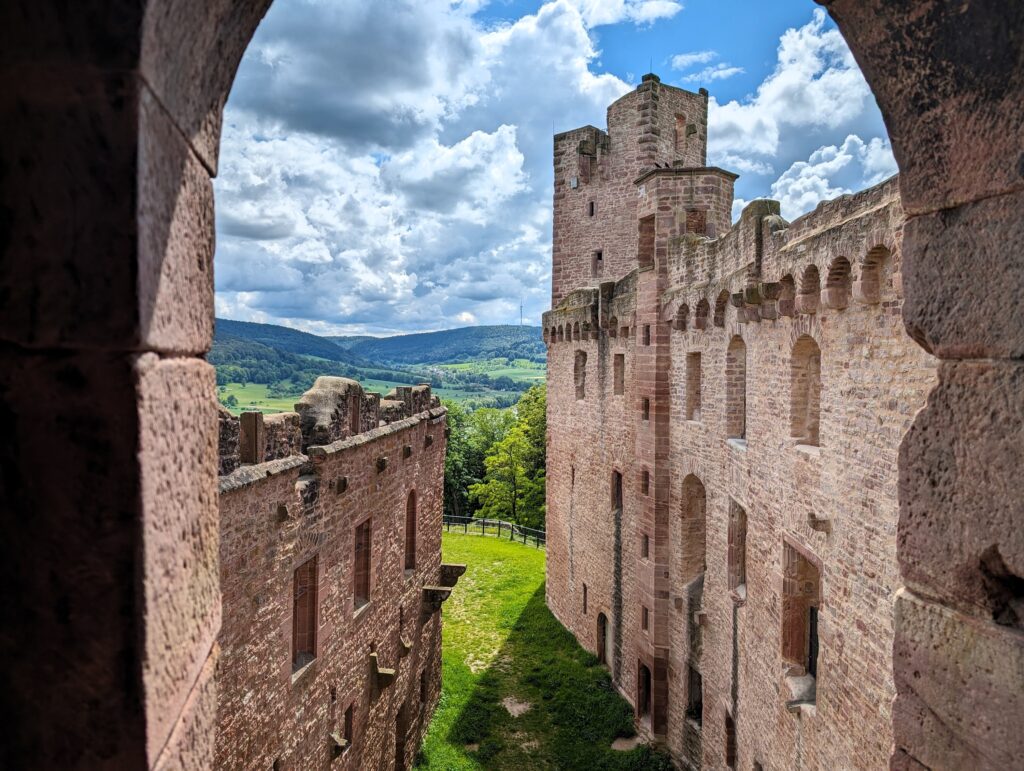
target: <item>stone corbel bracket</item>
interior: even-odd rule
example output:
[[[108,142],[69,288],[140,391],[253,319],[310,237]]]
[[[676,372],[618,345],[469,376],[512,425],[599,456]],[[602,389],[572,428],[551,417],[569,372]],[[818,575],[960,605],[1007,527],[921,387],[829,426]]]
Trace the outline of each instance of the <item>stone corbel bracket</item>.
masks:
[[[440,567],[440,571],[439,582],[440,586],[449,588],[454,587],[457,583],[459,578],[466,572],[467,568],[466,564],[442,563]]]
[[[382,690],[392,684],[396,676],[396,670],[392,668],[381,668],[377,652],[369,653],[371,666],[375,677],[378,690]]]
[[[440,611],[443,601],[447,600],[451,593],[451,588],[442,586],[433,586],[427,585],[422,588],[423,595],[422,606],[424,611],[428,616]]]
[[[830,534],[832,529],[832,523],[830,518],[824,517],[820,517],[813,510],[808,512],[808,517],[807,522],[809,527],[813,530]]]
[[[400,658],[405,658],[411,651],[413,646],[413,642],[404,636],[400,637],[400,641],[399,654]]]

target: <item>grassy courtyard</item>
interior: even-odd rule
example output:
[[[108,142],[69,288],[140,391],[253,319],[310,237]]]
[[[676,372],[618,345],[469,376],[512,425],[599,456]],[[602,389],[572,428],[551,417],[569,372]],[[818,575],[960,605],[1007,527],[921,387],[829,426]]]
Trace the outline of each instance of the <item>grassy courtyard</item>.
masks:
[[[444,771],[522,769],[653,769],[670,769],[666,758],[643,745],[625,753],[610,749],[615,738],[634,735],[630,707],[612,688],[607,671],[562,628],[544,604],[544,551],[489,537],[445,533],[443,537],[444,561],[467,563],[468,569],[443,609],[443,689],[440,704],[429,729],[417,768]]]

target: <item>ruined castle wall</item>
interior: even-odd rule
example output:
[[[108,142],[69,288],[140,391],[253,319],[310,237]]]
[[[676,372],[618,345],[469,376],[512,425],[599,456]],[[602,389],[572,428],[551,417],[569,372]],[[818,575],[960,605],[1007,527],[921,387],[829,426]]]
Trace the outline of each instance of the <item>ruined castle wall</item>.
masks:
[[[443,408],[430,407],[414,415],[298,454],[241,467],[220,479],[220,555],[223,619],[219,643],[216,767],[220,769],[388,768],[395,762],[398,731],[404,732],[404,763],[410,767],[440,693],[440,614],[423,588],[441,584],[440,549],[445,422]],[[315,556],[317,567],[315,659],[296,668],[293,661],[294,585],[296,569]],[[370,602],[357,609],[354,602],[354,540],[356,527],[369,518],[371,525]],[[416,494],[416,568],[405,570],[406,514],[411,492]],[[338,748],[335,738],[345,738],[345,713],[352,706],[351,745]],[[375,651],[381,668],[396,670],[392,683],[377,676],[370,655]],[[418,406],[435,404],[428,395]]]
[[[612,467],[624,462],[621,652],[617,686],[638,709],[637,670],[641,661],[654,671],[653,719],[638,720],[641,730],[666,745],[682,767],[725,767],[727,718],[735,725],[739,768],[884,768],[891,750],[893,595],[898,586],[895,535],[897,513],[896,474],[898,445],[935,379],[935,362],[907,337],[900,318],[902,300],[900,244],[903,217],[893,180],[828,203],[790,225],[780,218],[775,202],[755,201],[728,233],[719,239],[686,238],[674,191],[654,186],[639,206],[657,214],[656,267],[631,276],[628,292],[612,286],[593,293],[596,308],[559,307],[544,317],[549,353],[548,601],[556,615],[588,649],[597,652],[596,615],[615,588],[614,519],[608,491]],[[808,700],[806,672],[785,652],[789,626],[785,555],[797,555],[817,571],[819,649],[813,699]],[[817,447],[794,436],[794,347],[806,335],[820,348],[820,404]],[[616,308],[629,308],[633,300],[624,397],[603,388],[583,403],[574,399],[574,350],[587,350],[588,377],[612,379],[612,365],[601,351],[621,344],[607,321]],[[729,389],[727,351],[736,337],[746,345],[746,438],[737,441]],[[746,577],[742,592],[729,590],[729,520],[737,506],[746,513]],[[561,338],[557,331],[588,315],[597,319],[598,339]],[[692,666],[702,679],[701,720],[688,713]],[[688,420],[694,390],[687,378],[700,354],[699,413]],[[704,487],[702,523],[693,519],[694,490]],[[582,576],[588,585],[588,613],[582,612]],[[667,411],[667,431],[658,428],[659,409]],[[702,302],[710,311],[703,322],[696,315]],[[644,470],[650,473],[647,496],[642,491]],[[659,661],[664,660],[664,683],[658,683]],[[649,607],[647,631],[639,617]]]

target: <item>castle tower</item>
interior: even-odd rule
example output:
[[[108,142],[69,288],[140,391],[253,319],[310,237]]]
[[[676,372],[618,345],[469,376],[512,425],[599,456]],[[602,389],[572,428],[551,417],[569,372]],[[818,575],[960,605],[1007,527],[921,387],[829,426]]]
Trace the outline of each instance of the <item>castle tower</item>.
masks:
[[[637,88],[612,104],[607,111],[607,132],[590,125],[554,136],[554,178],[552,308],[571,290],[620,278],[637,266],[637,178],[661,169],[704,171],[706,162],[708,93],[702,88],[697,94],[662,84],[655,74],[647,74]],[[731,180],[727,183],[727,196],[720,196],[690,224],[711,235],[724,233],[729,227],[732,198]]]

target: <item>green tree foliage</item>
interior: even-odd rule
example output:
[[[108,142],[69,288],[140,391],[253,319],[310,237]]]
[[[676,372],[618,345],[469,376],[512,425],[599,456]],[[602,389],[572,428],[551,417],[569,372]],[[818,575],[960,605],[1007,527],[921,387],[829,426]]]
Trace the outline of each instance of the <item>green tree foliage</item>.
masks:
[[[447,409],[448,438],[444,469],[444,515],[449,516],[468,516],[471,511],[468,490],[470,485],[476,481],[469,470],[472,452],[467,429],[469,420],[467,411],[457,403],[445,400],[444,405]]]
[[[545,456],[546,412],[546,391],[544,386],[538,385],[528,390],[517,405],[515,421],[502,438],[491,445],[484,459],[484,472],[482,480],[469,487],[470,499],[480,505],[477,514],[482,517],[505,519],[528,527],[545,527],[545,487],[546,479]]]

